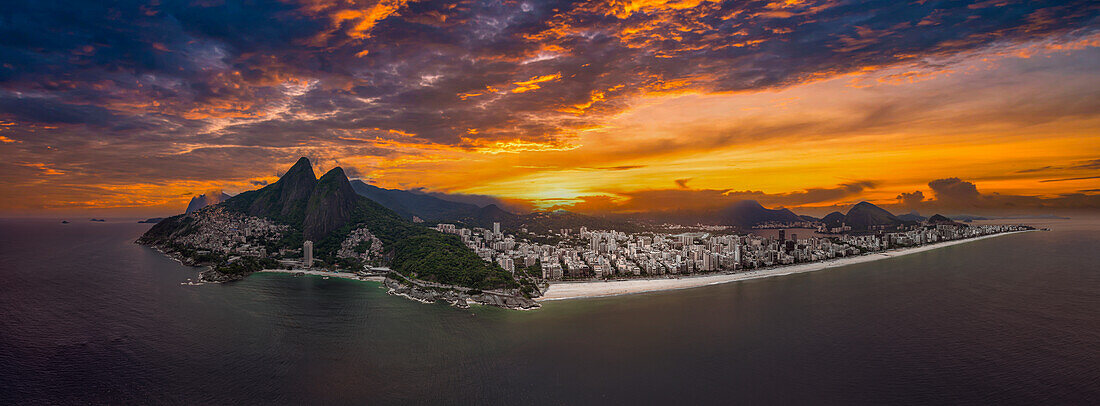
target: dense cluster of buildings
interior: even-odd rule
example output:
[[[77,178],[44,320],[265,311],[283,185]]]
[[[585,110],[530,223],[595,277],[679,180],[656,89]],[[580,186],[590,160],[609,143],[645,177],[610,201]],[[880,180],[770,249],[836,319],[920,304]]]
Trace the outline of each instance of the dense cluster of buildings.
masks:
[[[174,242],[198,250],[201,255],[203,251],[231,256],[250,256],[263,258],[268,255],[265,245],[267,241],[277,240],[290,228],[285,225],[280,225],[263,218],[248,216],[219,207],[215,207],[198,211],[189,214],[194,219],[190,227],[194,227],[194,231],[187,234],[173,238]]]
[[[497,223],[492,230],[479,228],[459,228],[452,224],[438,224],[436,230],[457,235],[484,260],[494,262],[512,273],[523,267],[549,280],[675,275],[724,271],[729,272],[780,265],[823,260],[891,249],[1028,229],[1024,226],[1006,225],[970,225],[950,224],[915,226],[903,231],[856,235],[823,236],[813,235],[812,230],[799,230],[807,233],[801,238],[795,231],[788,235],[784,229],[779,229],[777,238],[752,234],[717,234],[707,230],[677,233],[629,233],[612,230],[565,229],[553,235],[561,240],[555,244],[540,244],[502,233]]]
[[[867,234],[821,235],[810,229],[779,229],[769,238],[756,233],[736,234],[727,226],[697,226],[690,228],[670,225],[661,232],[630,233],[614,230],[564,229],[545,235],[534,235],[539,241],[558,241],[552,244],[535,242],[504,233],[496,222],[491,229],[458,227],[453,224],[438,224],[435,230],[456,235],[483,260],[495,263],[510,272],[520,271],[549,280],[598,279],[737,271],[789,264],[818,261],[892,249],[1027,229],[1017,225],[967,225],[956,223],[927,224],[903,227],[899,230],[888,231],[880,230]],[[231,262],[237,257],[277,258],[284,266],[309,268],[313,263],[313,242],[305,241],[301,249],[284,248],[277,253],[267,253],[266,242],[279,240],[289,228],[266,219],[248,216],[216,207],[191,213],[193,232],[173,238],[176,243],[191,247],[199,254],[206,252],[228,256]],[[337,252],[337,258],[354,258],[370,268],[381,265],[384,249],[382,242],[365,227],[351,231]]]
[[[367,227],[360,227],[349,234],[342,243],[336,255],[339,258],[351,258],[356,259],[365,264],[369,264],[376,265],[381,260],[383,251],[383,245],[382,241],[373,235]]]

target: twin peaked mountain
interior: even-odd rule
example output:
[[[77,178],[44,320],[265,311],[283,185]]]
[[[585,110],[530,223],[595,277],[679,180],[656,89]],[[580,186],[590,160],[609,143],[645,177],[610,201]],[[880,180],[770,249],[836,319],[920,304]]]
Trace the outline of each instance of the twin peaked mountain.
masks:
[[[299,227],[304,238],[308,240],[319,241],[351,220],[356,207],[360,204],[369,204],[370,200],[356,194],[342,168],[336,167],[324,174],[320,179],[316,179],[309,159],[302,157],[276,182],[257,190],[244,192],[225,201],[226,207],[251,216],[269,218],[285,224]]]
[[[301,248],[304,240],[314,241],[314,257],[328,264],[338,264],[349,259],[338,254],[342,248],[360,241],[349,239],[353,232],[364,229],[381,243],[381,259],[396,272],[423,280],[478,289],[514,288],[517,284],[511,274],[492,264],[483,261],[456,236],[444,234],[412,222],[375,201],[356,193],[343,170],[338,166],[316,179],[309,159],[301,158],[276,182],[259,189],[241,193],[213,206],[194,212],[168,218],[152,227],[137,242],[176,252],[189,254],[201,251],[220,251],[216,259],[206,260],[219,269],[233,269],[220,264],[239,251],[223,252],[231,246],[239,248],[240,241],[229,238],[211,245],[210,241],[247,223],[219,220],[218,211],[223,210],[239,218],[265,219],[284,228],[276,237],[257,239],[256,234],[243,236],[251,246],[264,247],[267,254],[259,254],[266,263],[256,266],[271,266],[282,250]]]

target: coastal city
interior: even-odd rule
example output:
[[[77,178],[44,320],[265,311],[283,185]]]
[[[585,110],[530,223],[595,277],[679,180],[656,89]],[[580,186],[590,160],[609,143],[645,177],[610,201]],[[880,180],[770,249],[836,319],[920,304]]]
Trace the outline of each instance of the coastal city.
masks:
[[[777,237],[771,238],[755,234],[731,234],[728,227],[709,227],[710,231],[692,231],[673,234],[656,232],[628,233],[614,230],[564,229],[550,235],[535,235],[541,239],[553,238],[559,241],[555,244],[540,244],[502,232],[499,223],[494,223],[492,230],[480,228],[461,228],[453,224],[440,224],[435,227],[438,231],[457,235],[485,261],[491,261],[514,273],[521,268],[536,270],[534,274],[549,281],[671,276],[719,272],[734,272],[853,256],[862,254],[1031,229],[1020,225],[966,225],[953,223],[914,225],[895,232],[881,232],[864,235],[817,235],[814,229],[779,229]]]
[[[629,232],[614,230],[562,229],[542,234],[531,234],[525,229],[518,230],[526,239],[504,231],[498,222],[491,229],[477,227],[467,228],[445,223],[433,226],[436,231],[457,236],[484,261],[497,264],[506,271],[549,281],[568,281],[674,277],[697,274],[730,273],[849,257],[865,254],[1031,229],[1022,225],[975,225],[950,222],[902,225],[893,231],[879,230],[868,233],[827,234],[832,230],[811,222],[795,224],[773,224],[741,234],[730,226],[682,225],[665,224],[657,227],[663,231]],[[231,264],[243,258],[276,260],[279,267],[286,269],[329,269],[362,274],[385,273],[382,242],[365,227],[353,230],[341,244],[336,257],[356,260],[339,264],[318,264],[314,257],[314,241],[304,241],[301,248],[283,247],[269,251],[270,243],[282,237],[288,228],[266,219],[244,215],[216,206],[193,213],[193,231],[173,238],[177,245],[194,251],[194,257],[218,255]]]

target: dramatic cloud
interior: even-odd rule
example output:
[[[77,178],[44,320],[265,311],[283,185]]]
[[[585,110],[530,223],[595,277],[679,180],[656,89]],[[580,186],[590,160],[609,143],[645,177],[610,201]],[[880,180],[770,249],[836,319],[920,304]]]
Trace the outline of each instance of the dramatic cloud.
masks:
[[[300,156],[316,157],[324,168],[342,164],[351,173],[379,176],[399,170],[433,172],[439,163],[507,161],[506,155],[572,153],[622,115],[646,106],[649,99],[682,95],[749,94],[892,69],[904,70],[851,84],[863,87],[922,82],[959,71],[958,61],[973,53],[1010,50],[1021,57],[1097,47],[1097,7],[1090,1],[704,1],[442,1],[362,0],[333,2],[313,0],[236,2],[217,1],[11,2],[0,17],[0,152],[16,158],[0,164],[0,186],[12,192],[0,204],[4,210],[52,207],[168,207],[179,191],[214,185],[236,191],[258,185]],[[633,135],[620,137],[622,155],[606,153],[591,162],[562,164],[560,168],[613,177],[650,170],[645,157],[692,149],[703,152],[737,143],[806,133],[805,139],[826,140],[855,132],[873,133],[897,124],[898,117],[920,117],[929,107],[900,96],[841,122],[814,116],[786,122],[753,121],[718,123],[707,128],[677,125],[678,139],[635,143]],[[1020,108],[1019,121],[1025,125],[1092,116],[1100,103],[1094,95],[1078,98],[1073,107],[1042,99],[1048,108]],[[788,204],[810,204],[853,195],[871,186],[857,185],[777,194]],[[1019,169],[1021,174],[1086,169],[1035,163],[1035,170]],[[686,172],[660,179],[664,184],[690,175],[696,188],[705,177]],[[994,122],[1007,114],[964,117],[971,121]],[[592,191],[557,188],[568,195],[547,198],[574,198]],[[1097,63],[1086,58],[1076,69],[1094,73]],[[507,168],[558,165],[519,161]],[[629,191],[615,190],[618,199],[634,199]],[[778,111],[794,101],[765,106]]]
[[[874,188],[875,182],[862,181],[840,185],[830,188],[812,188],[799,191],[783,193],[767,193],[760,191],[748,191],[701,189],[687,189],[686,185],[678,189],[661,189],[621,192],[616,195],[583,196],[574,202],[563,202],[555,207],[584,212],[618,213],[671,211],[688,212],[700,212],[717,210],[742,200],[754,200],[768,206],[781,206],[790,207],[833,202],[855,196],[867,189]]]
[[[909,207],[913,207],[922,202],[925,198],[923,192],[919,191],[913,191],[915,192],[902,193],[897,196],[898,203],[903,206]]]
[[[932,189],[934,195],[937,200],[952,202],[972,202],[979,198],[980,194],[974,184],[957,178],[947,178],[945,179],[939,179],[929,182],[928,186]]]

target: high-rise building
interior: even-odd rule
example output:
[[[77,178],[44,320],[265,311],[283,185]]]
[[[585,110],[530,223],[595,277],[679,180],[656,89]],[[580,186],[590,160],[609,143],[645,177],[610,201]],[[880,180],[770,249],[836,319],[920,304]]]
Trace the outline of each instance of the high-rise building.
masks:
[[[500,223],[498,222],[494,222],[493,225],[493,232],[495,235],[499,235],[501,232],[500,227]]]
[[[313,242],[308,240],[303,243],[303,263],[304,267],[308,268],[312,268],[313,258]]]
[[[499,257],[497,263],[506,271],[513,272],[514,274],[515,269],[514,264],[514,260],[509,257]]]

